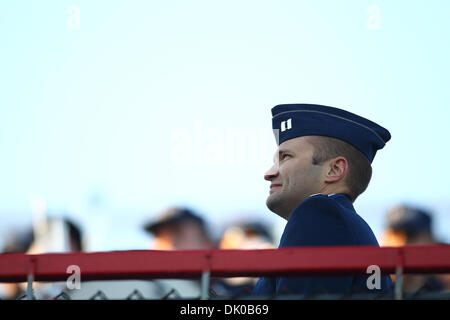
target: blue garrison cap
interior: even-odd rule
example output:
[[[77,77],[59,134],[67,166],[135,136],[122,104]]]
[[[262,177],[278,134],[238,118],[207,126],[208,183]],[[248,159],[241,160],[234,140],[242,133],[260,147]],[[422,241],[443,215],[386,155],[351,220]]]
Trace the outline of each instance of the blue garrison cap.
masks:
[[[336,138],[344,141],[350,144],[363,153],[368,159],[371,164],[378,149],[382,149],[386,142],[390,140],[391,136],[388,130],[373,122],[360,116],[344,110],[332,107],[312,104],[283,104],[272,107],[272,125],[278,145],[286,141],[297,137],[313,135],[326,136]]]

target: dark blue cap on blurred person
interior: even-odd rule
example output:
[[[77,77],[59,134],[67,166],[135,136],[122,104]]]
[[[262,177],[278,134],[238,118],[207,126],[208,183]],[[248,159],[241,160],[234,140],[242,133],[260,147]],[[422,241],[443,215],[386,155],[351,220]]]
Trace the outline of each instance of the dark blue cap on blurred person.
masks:
[[[193,221],[199,224],[203,229],[205,226],[205,222],[200,216],[196,214],[191,210],[187,208],[176,207],[172,207],[165,210],[160,217],[155,220],[148,223],[144,226],[145,230],[151,233],[154,233],[161,228],[169,226],[188,221]]]
[[[388,212],[387,217],[387,227],[392,229],[395,231],[400,231],[404,232],[408,235],[412,235],[423,232],[431,232],[431,228],[432,218],[431,214],[421,209],[403,205],[398,207],[397,207]]]
[[[297,137],[313,135],[333,137],[344,141],[350,144],[363,153],[368,159],[371,164],[378,149],[382,149],[391,137],[389,131],[374,122],[352,113],[341,109],[321,105],[309,104],[283,104],[272,107],[272,125],[278,146],[284,142]]]
[[[261,236],[265,238],[270,241],[274,240],[273,239],[268,227],[262,223],[258,222],[243,222],[242,224],[238,225],[243,231],[249,234],[252,234]]]

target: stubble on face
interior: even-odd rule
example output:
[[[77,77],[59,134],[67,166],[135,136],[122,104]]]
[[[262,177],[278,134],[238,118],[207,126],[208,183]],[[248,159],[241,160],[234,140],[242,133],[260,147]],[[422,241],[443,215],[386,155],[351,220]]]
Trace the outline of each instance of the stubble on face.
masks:
[[[312,160],[314,152],[314,147],[310,143],[308,137],[299,137],[284,142],[278,147],[275,157],[274,165],[266,174],[265,179],[270,181],[272,187],[266,202],[267,207],[273,212],[287,220],[294,209],[304,200],[311,195],[319,192],[320,184],[321,166],[313,165]]]

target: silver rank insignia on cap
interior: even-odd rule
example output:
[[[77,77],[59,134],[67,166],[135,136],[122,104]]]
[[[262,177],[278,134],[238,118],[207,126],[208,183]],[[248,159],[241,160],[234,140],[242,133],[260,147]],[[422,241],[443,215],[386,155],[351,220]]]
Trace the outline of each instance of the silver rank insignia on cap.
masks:
[[[281,132],[283,132],[292,128],[292,120],[291,118],[289,119],[281,122]]]

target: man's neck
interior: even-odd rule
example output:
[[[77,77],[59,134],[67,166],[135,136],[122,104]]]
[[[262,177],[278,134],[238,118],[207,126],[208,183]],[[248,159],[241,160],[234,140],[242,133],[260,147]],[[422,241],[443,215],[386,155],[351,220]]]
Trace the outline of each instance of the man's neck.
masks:
[[[324,185],[324,187],[320,190],[319,194],[324,194],[328,195],[337,194],[348,194],[348,189],[346,186],[329,184],[330,185]]]

